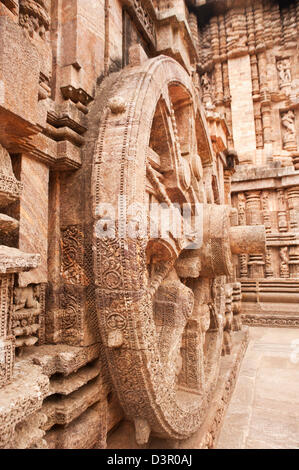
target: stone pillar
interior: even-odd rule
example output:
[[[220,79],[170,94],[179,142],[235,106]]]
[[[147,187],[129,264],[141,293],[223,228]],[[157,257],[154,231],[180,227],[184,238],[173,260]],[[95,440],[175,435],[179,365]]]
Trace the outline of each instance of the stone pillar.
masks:
[[[262,219],[261,208],[261,191],[253,191],[251,192],[246,192],[246,207],[249,219],[249,225],[259,225],[263,223]],[[262,254],[250,254],[248,264],[249,269],[250,277],[255,278],[264,278],[264,267],[265,263]]]
[[[246,197],[243,193],[239,193],[241,194],[238,194],[238,221],[239,225],[246,225]],[[240,256],[239,254],[240,270],[240,278],[244,278],[248,277],[248,268],[247,264],[248,260],[248,256],[245,254],[241,254]]]
[[[287,232],[288,230],[288,225],[286,207],[285,197],[284,192],[283,190],[279,190],[278,193],[278,228],[279,232]]]
[[[229,170],[224,170],[224,190],[225,204],[230,205],[231,205],[231,182],[232,172]]]
[[[268,191],[263,191],[262,194],[262,200],[261,198],[262,206],[263,222],[265,227],[266,233],[271,233],[272,229],[271,218],[269,208],[269,195]],[[272,253],[271,248],[266,248],[265,261],[265,274],[266,278],[269,278],[274,276],[273,265]]]

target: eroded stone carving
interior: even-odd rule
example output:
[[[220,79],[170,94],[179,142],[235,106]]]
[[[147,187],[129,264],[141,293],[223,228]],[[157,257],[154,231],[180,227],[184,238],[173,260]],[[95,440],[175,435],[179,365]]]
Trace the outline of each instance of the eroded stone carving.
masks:
[[[12,316],[12,331],[16,339],[15,343],[17,350],[17,352],[21,354],[24,346],[34,346],[38,341],[38,333],[40,328],[42,311],[40,301],[40,286],[37,285],[24,288],[14,287],[14,304]]]
[[[284,148],[289,149],[291,146],[291,148],[296,147],[295,128],[295,116],[293,111],[289,110],[281,115],[281,121],[283,128],[283,142]]]
[[[7,150],[0,144],[0,202],[1,206],[7,205],[10,202],[14,201],[20,197],[22,189],[22,184],[15,178],[12,167],[11,159],[9,154]]]
[[[20,0],[20,4],[19,20],[20,24],[28,33],[32,38],[35,32],[37,34],[44,40],[49,29],[50,23],[49,6],[50,8],[49,0]]]
[[[288,247],[284,247],[280,248],[280,260],[281,258],[280,265],[280,274],[282,278],[288,278],[289,276],[289,268],[288,264],[289,262],[288,251]]]
[[[156,33],[155,24],[143,0],[129,0],[128,2],[134,9],[135,14],[136,14],[138,19],[151,39],[154,44],[156,40]]]
[[[291,81],[290,61],[290,60],[291,59],[287,58],[286,59],[282,59],[277,61],[277,67],[279,79],[279,84],[281,88],[286,85],[290,85]]]
[[[202,92],[203,96],[203,100],[205,107],[207,110],[211,110],[215,109],[212,98],[213,90],[211,80],[208,74],[209,73],[206,73],[202,75],[201,80]]]

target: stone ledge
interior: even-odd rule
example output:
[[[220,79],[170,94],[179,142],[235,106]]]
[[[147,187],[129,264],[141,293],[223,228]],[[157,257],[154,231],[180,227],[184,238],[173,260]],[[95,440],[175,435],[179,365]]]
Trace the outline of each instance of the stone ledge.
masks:
[[[41,373],[41,368],[33,365],[31,361],[20,361],[15,364],[14,373],[14,379],[12,383],[6,386],[1,390],[0,401],[0,419],[1,423],[0,436],[0,448],[6,447],[13,437],[16,425],[24,420],[42,407],[43,400],[49,393],[49,379]]]
[[[5,246],[1,244],[0,249],[0,273],[2,274],[18,272],[26,271],[37,268],[40,262],[40,254],[30,254],[22,252],[18,249]]]
[[[27,348],[24,354],[25,354],[26,359],[30,359],[34,364],[39,365],[42,369],[42,371],[45,375],[50,376],[57,373],[60,373],[66,376],[76,371],[87,364],[98,358],[100,354],[100,344],[95,344],[88,347],[76,347],[64,345],[42,345],[37,348],[35,347]]]
[[[299,328],[299,316],[291,315],[293,316],[285,315],[277,315],[243,314],[242,319],[243,324],[254,327],[258,326],[259,327],[270,327],[291,328]]]

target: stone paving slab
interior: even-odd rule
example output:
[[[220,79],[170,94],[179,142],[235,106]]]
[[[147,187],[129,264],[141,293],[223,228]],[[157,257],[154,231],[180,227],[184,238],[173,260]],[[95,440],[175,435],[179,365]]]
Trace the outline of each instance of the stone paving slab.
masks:
[[[275,328],[253,327],[250,331],[249,345],[244,358],[235,390],[230,403],[218,441],[217,448],[222,449],[299,449],[299,330],[288,328],[281,329]]]

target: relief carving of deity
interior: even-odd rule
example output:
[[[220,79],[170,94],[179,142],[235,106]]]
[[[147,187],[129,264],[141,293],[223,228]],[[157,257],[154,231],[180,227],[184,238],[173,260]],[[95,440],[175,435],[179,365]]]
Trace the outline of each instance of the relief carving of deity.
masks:
[[[280,87],[282,87],[291,83],[290,61],[287,57],[286,59],[280,60],[277,63],[277,67],[279,79],[279,83]]]
[[[285,149],[287,149],[291,144],[292,146],[296,144],[295,133],[295,116],[293,111],[289,110],[281,115],[281,120],[283,128],[283,144]]]

